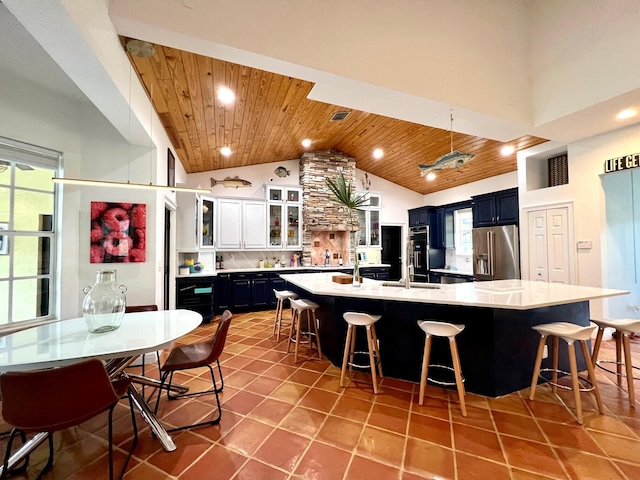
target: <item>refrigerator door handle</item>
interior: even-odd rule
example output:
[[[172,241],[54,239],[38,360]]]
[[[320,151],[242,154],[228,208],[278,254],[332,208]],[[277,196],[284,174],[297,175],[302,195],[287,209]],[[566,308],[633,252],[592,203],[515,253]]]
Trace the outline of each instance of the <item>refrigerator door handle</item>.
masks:
[[[494,264],[493,266],[494,258],[493,237],[491,231],[487,231],[487,245],[488,257],[487,261],[488,265],[488,274],[493,277],[494,271]]]

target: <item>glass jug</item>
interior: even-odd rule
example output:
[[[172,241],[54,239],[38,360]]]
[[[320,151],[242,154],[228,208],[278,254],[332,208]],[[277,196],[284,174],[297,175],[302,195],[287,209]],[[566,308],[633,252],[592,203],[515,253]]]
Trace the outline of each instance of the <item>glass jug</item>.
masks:
[[[85,296],[82,306],[83,315],[90,333],[101,333],[111,331],[120,327],[125,310],[126,300],[125,294],[127,290],[126,286],[117,284],[116,274],[115,270],[97,271],[96,282],[92,287],[88,286],[83,289]]]

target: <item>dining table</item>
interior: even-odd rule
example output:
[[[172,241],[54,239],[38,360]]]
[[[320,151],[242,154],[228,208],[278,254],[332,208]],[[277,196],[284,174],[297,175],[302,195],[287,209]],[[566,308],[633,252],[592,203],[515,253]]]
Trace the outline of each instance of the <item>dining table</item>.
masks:
[[[121,376],[129,376],[132,381],[128,392],[134,405],[166,451],[176,450],[175,443],[157,418],[145,399],[137,389],[136,384],[160,387],[160,382],[154,379],[133,374],[125,370],[138,356],[167,348],[177,339],[195,329],[202,321],[202,316],[194,311],[180,309],[173,310],[125,313],[120,328],[102,333],[90,333],[83,317],[54,321],[47,321],[40,325],[3,335],[0,329],[0,374],[10,371],[25,371],[56,367],[71,364],[90,358],[102,359],[110,378],[115,379]],[[8,466],[9,471],[47,438],[47,433],[42,432],[30,439],[11,456]],[[186,387],[178,385],[171,388],[181,392],[188,391]]]

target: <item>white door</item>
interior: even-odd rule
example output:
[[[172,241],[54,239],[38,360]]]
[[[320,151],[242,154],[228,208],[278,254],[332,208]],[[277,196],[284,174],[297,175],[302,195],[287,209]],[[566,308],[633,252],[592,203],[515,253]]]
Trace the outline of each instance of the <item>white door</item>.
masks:
[[[529,263],[529,280],[536,281],[543,281],[553,283],[570,283],[570,268],[568,211],[567,207],[528,211],[529,243],[528,259]]]
[[[266,248],[266,231],[265,227],[266,223],[266,202],[245,201],[243,203],[243,222],[242,220],[243,239],[242,248]]]
[[[548,262],[549,282],[566,284],[570,283],[569,247],[568,212],[566,208],[556,208],[547,210],[547,240],[548,250],[547,254]]]
[[[230,199],[218,199],[217,226],[217,245],[219,250],[237,250],[242,248],[242,226],[241,222],[242,214],[241,201]]]

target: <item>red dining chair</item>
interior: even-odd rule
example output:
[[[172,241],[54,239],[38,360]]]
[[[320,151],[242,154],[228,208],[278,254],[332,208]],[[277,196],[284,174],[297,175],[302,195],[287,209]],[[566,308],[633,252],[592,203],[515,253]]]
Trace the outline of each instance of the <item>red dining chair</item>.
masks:
[[[221,417],[221,409],[219,394],[224,387],[224,383],[219,358],[223,351],[232,315],[231,311],[225,310],[221,316],[219,324],[215,334],[210,340],[193,344],[183,345],[173,348],[161,369],[161,385],[158,391],[161,392],[164,385],[167,384],[167,396],[169,400],[212,393],[215,394],[218,415],[213,420],[182,426],[167,430],[169,432],[202,426],[219,424]],[[204,391],[174,395],[169,392],[175,371],[206,367],[210,370],[212,382],[212,388]],[[211,366],[212,362],[216,362],[220,380],[220,387],[217,386],[214,372]],[[158,394],[155,407],[155,413],[157,413],[161,395]]]
[[[90,359],[63,367],[21,372],[8,372],[0,375],[0,389],[2,417],[13,428],[10,435],[4,459],[4,467],[1,478],[6,478],[13,440],[17,434],[24,438],[24,433],[48,432],[49,459],[39,477],[53,466],[53,433],[82,423],[108,410],[109,480],[113,480],[113,411],[120,398],[127,393],[130,381],[127,377],[111,381],[102,362],[97,359]],[[131,399],[129,398],[134,435],[133,443],[119,478],[123,477],[138,439],[136,422]]]

